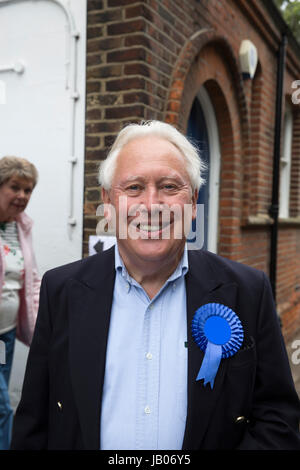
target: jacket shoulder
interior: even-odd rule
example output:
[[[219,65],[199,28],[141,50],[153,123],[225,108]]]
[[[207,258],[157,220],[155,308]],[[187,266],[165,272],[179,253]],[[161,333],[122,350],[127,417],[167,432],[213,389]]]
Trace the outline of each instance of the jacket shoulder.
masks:
[[[114,270],[114,247],[111,248],[101,253],[93,255],[49,270],[44,274],[43,279],[45,281],[52,284],[63,284],[69,280],[73,279],[85,282],[88,284],[94,280],[96,274],[101,276],[103,273]]]
[[[226,281],[232,281],[241,284],[245,283],[250,288],[258,284],[261,284],[267,277],[265,273],[261,270],[221,256],[204,250],[190,251],[190,261],[195,265],[205,264],[206,268],[214,278],[220,278]]]

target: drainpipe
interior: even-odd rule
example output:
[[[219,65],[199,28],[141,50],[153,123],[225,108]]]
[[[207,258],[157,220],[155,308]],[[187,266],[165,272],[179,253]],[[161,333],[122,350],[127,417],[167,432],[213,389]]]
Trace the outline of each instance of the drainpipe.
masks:
[[[270,268],[269,275],[275,301],[276,303],[276,285],[277,263],[277,250],[278,228],[279,204],[280,163],[282,114],[283,88],[285,66],[286,50],[287,39],[285,33],[283,33],[278,52],[277,73],[276,107],[275,122],[274,148],[273,163],[272,200],[269,213],[273,220],[271,227],[270,246]]]

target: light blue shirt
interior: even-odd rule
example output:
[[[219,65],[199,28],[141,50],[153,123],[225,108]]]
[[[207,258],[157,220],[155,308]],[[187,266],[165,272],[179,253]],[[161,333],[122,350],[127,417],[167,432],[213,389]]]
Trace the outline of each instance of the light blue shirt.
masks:
[[[110,450],[152,450],[181,449],[184,435],[187,409],[187,350],[186,346],[187,336],[185,275],[188,270],[188,260],[186,248],[181,260],[176,269],[155,297],[151,300],[143,289],[128,273],[121,259],[116,244],[115,251],[115,265],[116,273],[108,341],[101,418],[101,437],[100,448]]]

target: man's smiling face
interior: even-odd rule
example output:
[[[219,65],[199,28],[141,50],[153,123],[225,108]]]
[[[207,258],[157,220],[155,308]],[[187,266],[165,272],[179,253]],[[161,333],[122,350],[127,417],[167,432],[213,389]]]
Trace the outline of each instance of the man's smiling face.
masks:
[[[125,145],[119,154],[111,188],[107,190],[102,189],[102,198],[105,203],[111,203],[115,207],[117,219],[117,236],[120,253],[123,257],[135,258],[141,261],[160,262],[169,257],[181,256],[185,242],[183,222],[184,218],[184,205],[191,205],[195,217],[197,192],[192,190],[189,176],[187,172],[185,159],[177,147],[168,141],[155,136],[134,139]],[[169,219],[166,213],[156,210],[160,208],[171,208]],[[125,230],[119,223],[125,224],[126,237],[120,237],[120,232]],[[172,207],[176,207],[176,212],[172,211]],[[134,231],[135,237],[131,236]]]

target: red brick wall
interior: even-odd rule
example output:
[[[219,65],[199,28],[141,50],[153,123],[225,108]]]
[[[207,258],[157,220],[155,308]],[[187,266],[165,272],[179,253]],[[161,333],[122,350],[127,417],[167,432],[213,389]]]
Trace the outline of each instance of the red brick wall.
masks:
[[[220,135],[221,159],[218,253],[269,272],[270,218],[268,212],[271,200],[276,88],[276,54],[280,40],[280,32],[259,0],[212,0],[208,1],[184,0],[88,0],[87,85],[84,244],[86,255],[89,234],[95,234],[97,220],[95,215],[100,196],[97,180],[98,163],[104,158],[117,132],[127,123],[147,119],[165,120],[185,131],[192,103],[202,84],[206,87],[214,107]],[[294,106],[294,129],[290,202],[290,220],[280,223],[278,250],[278,309],[282,313],[284,332],[288,337],[295,328],[300,327],[300,223],[300,117],[299,106]],[[243,39],[251,39],[258,49],[259,63],[254,80],[242,80],[238,59],[239,46]],[[289,44],[285,77],[285,99],[291,100],[291,82],[300,78],[300,59]]]

